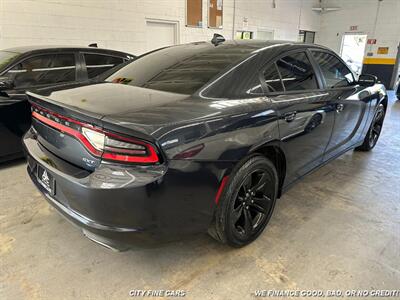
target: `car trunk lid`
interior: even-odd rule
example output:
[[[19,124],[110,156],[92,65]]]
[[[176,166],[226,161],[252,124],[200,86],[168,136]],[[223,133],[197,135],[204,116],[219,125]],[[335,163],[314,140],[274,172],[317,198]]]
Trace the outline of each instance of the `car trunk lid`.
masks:
[[[105,139],[111,143],[107,149],[118,147],[118,153],[121,154],[122,147],[130,147],[129,156],[140,156],[139,151],[143,156],[152,154],[151,158],[129,159],[120,163],[132,162],[148,164],[162,162],[162,155],[159,150],[156,139],[151,135],[145,124],[139,125],[135,127],[127,126],[118,122],[110,122],[104,119],[108,113],[112,115],[135,108],[139,110],[152,105],[158,105],[162,102],[172,101],[172,95],[155,97],[151,89],[148,93],[135,91],[136,99],[131,93],[124,90],[111,88],[112,92],[108,88],[93,92],[92,87],[82,87],[80,88],[37,94],[29,92],[28,96],[32,106],[33,126],[37,132],[37,136],[39,143],[56,155],[76,165],[89,170],[94,170],[103,159],[124,159],[120,154],[111,156],[108,152],[91,145],[91,135],[89,139],[89,143],[87,143],[88,138],[83,131],[89,130],[95,141],[97,133],[102,134],[106,133]],[[159,158],[155,161],[154,154]],[[138,147],[132,149],[132,144]],[[118,98],[114,93],[120,94]],[[148,101],[146,105],[145,97]]]

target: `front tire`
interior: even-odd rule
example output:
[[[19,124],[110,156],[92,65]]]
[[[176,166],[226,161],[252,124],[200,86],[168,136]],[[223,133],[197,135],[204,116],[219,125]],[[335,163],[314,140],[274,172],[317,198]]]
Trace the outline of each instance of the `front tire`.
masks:
[[[233,172],[220,198],[216,211],[214,220],[209,230],[210,235],[219,241],[234,247],[242,247],[252,242],[261,234],[271,218],[277,197],[278,187],[278,175],[275,167],[271,161],[260,155],[256,155],[239,165]]]
[[[363,144],[355,149],[355,150],[360,151],[369,151],[373,149],[377,143],[378,139],[379,139],[383,124],[383,123],[385,116],[385,109],[383,105],[381,104],[380,103],[375,113],[375,115],[370,127],[364,139]]]

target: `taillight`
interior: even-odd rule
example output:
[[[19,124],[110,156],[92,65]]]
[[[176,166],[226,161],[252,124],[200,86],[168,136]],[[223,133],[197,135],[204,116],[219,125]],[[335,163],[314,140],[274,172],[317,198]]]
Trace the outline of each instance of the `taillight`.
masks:
[[[59,115],[36,106],[32,106],[32,117],[59,131],[67,134],[79,140],[92,155],[110,161],[137,163],[155,163],[159,162],[159,158],[155,149],[152,145],[144,141],[126,137],[102,130],[101,128]]]

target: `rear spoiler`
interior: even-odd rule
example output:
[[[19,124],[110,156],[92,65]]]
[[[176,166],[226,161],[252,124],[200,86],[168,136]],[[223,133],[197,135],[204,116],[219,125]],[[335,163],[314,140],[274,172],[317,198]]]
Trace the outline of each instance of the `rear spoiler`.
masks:
[[[46,109],[64,116],[69,117],[89,123],[103,128],[103,123],[102,121],[103,115],[98,114],[91,112],[55,101],[45,96],[33,93],[34,92],[26,92],[29,101],[31,105],[35,106],[39,106],[41,108]]]
[[[117,124],[106,121],[108,120],[103,120],[104,115],[91,112],[86,110],[62,103],[53,100],[45,96],[41,95],[31,92],[27,92],[28,100],[32,106],[37,106],[37,107],[60,115],[66,117],[70,118],[90,124],[91,124],[103,129],[108,130],[129,136],[135,137],[152,143],[156,143],[156,139],[152,136],[141,130],[136,130],[132,128],[128,129]]]

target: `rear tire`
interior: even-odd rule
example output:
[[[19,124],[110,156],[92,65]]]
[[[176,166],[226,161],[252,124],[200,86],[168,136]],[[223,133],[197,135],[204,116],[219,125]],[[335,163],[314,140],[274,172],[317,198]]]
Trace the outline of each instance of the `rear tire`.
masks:
[[[232,173],[222,193],[216,210],[214,219],[209,229],[209,234],[218,241],[234,247],[242,247],[252,242],[261,234],[271,218],[277,197],[278,187],[278,175],[275,167],[271,161],[260,155],[256,155],[251,157],[238,166]]]
[[[356,148],[355,149],[355,150],[360,151],[368,151],[372,150],[375,146],[379,138],[382,129],[383,123],[385,116],[385,109],[383,105],[381,104],[380,103],[375,113],[375,115],[370,127],[365,137],[362,145]]]

